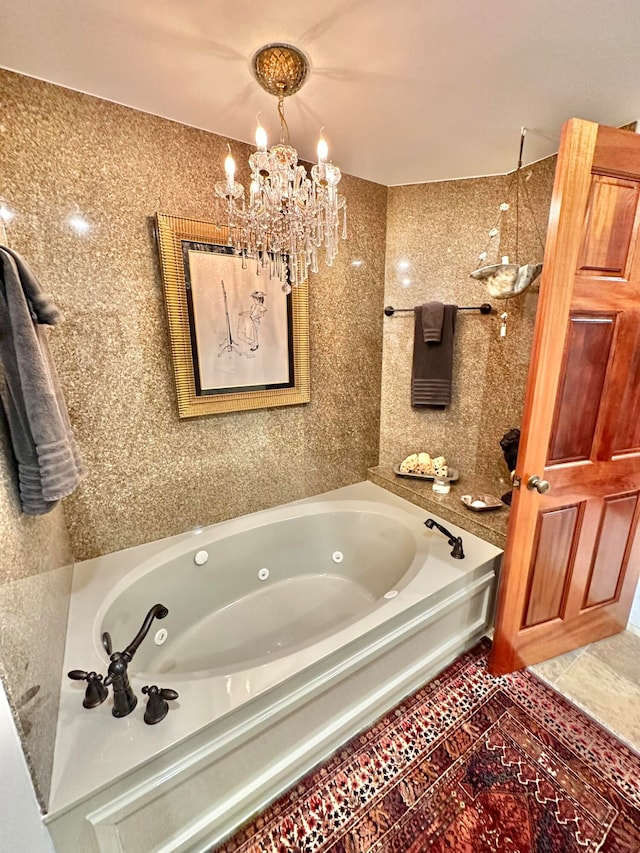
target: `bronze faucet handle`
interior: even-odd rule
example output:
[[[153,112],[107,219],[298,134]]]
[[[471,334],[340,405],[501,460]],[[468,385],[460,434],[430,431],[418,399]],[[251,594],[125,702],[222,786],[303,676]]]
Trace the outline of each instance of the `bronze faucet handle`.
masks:
[[[103,681],[103,676],[93,671],[89,672],[82,670],[72,670],[68,672],[68,676],[71,680],[86,681],[87,685],[83,702],[83,707],[90,709],[99,706],[108,697],[108,690]]]
[[[144,717],[145,723],[152,725],[157,723],[164,719],[167,714],[169,709],[168,702],[177,699],[179,694],[174,690],[167,688],[159,688],[157,685],[147,686],[142,687],[142,693],[148,695],[148,699]]]

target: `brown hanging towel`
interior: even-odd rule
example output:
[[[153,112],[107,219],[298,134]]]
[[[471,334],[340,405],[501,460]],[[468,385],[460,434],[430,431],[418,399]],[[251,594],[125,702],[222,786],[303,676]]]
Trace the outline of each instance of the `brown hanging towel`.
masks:
[[[430,302],[424,304],[420,307],[421,313],[423,337],[424,342],[441,342],[444,317],[444,304],[440,302]]]
[[[432,339],[438,336],[433,327],[433,318],[438,318],[437,303],[428,303],[414,309],[415,318],[413,359],[411,387],[411,406],[416,407],[424,407],[442,410],[451,403],[453,355],[453,341],[457,312],[457,305],[443,305],[443,317],[439,342]]]

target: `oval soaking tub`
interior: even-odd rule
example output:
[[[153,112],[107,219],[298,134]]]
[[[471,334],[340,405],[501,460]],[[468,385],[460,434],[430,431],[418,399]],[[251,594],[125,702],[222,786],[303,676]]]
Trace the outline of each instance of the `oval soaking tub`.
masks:
[[[83,710],[84,684],[62,678],[51,797],[46,821],[58,853],[204,851],[220,841],[337,748],[431,678],[484,634],[489,625],[501,550],[435,517],[464,542],[465,560],[453,559],[446,537],[423,526],[428,513],[368,482],[84,562],[74,568],[64,667],[105,673],[109,660],[101,639],[107,631],[117,652],[131,643],[149,609],[157,602],[169,608],[167,617],[154,623],[129,665],[129,677],[139,705],[121,720],[111,716],[112,696],[96,709]],[[158,726],[144,724],[144,685],[155,685],[179,691],[165,719]]]
[[[154,558],[117,586],[97,613],[98,634],[107,631],[119,650],[136,634],[145,613],[159,596],[169,610],[168,617],[152,626],[151,638],[141,645],[130,666],[129,672],[186,677],[228,674],[295,652],[380,607],[409,582],[426,556],[424,545],[417,544],[414,531],[401,518],[361,509],[334,510],[328,502],[313,513],[271,522],[220,538],[201,537],[198,551],[179,554],[161,562]],[[163,631],[160,646],[152,640],[157,630]]]

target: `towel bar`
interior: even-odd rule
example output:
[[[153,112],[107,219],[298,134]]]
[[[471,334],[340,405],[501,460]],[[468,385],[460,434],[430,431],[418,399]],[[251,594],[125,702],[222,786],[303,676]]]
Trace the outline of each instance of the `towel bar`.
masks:
[[[494,310],[489,303],[484,303],[478,306],[458,306],[458,311],[479,311],[481,314],[486,315],[493,313]],[[387,316],[393,316],[394,313],[401,313],[409,312],[413,313],[415,309],[413,308],[395,308],[391,306],[386,306],[383,313]]]

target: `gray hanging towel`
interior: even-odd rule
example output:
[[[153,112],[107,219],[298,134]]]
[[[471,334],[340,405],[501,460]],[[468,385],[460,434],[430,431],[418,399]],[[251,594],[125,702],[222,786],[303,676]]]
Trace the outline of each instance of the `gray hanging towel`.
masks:
[[[0,246],[0,356],[3,372],[0,394],[7,418],[10,436],[18,468],[18,485],[23,512],[30,515],[40,515],[49,512],[59,500],[72,492],[84,475],[84,468],[76,445],[43,325],[54,325],[60,321],[61,315],[51,298],[44,291],[24,260],[13,250]]]
[[[424,342],[441,342],[444,317],[444,304],[440,302],[431,302],[421,305],[421,311],[423,338]]]
[[[416,407],[424,407],[442,409],[451,404],[453,355],[453,342],[457,312],[457,305],[443,305],[443,318],[440,342],[425,341],[423,323],[423,306],[417,306],[414,310],[415,317],[413,357],[411,387],[411,406]]]

